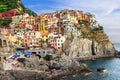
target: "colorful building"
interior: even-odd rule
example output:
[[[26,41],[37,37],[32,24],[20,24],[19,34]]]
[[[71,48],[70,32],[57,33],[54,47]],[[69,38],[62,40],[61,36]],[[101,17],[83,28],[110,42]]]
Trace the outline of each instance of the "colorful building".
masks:
[[[62,45],[65,41],[65,37],[63,36],[60,36],[56,37],[52,38],[54,39],[50,39],[50,43],[51,47],[54,47],[56,49],[61,49],[62,47]]]
[[[74,24],[69,24],[65,26],[65,30],[68,31],[77,31],[77,26],[76,28]]]
[[[48,41],[49,37],[48,35],[51,33],[44,33],[42,37],[42,40],[43,42]]]
[[[9,34],[8,38],[11,42],[16,43],[17,43],[18,39],[18,36],[14,34]]]
[[[47,14],[43,14],[39,16],[39,20],[38,25],[39,23],[38,27],[38,31],[45,33],[49,32],[48,31],[48,21],[46,15]]]
[[[38,46],[39,41],[41,37],[40,35],[38,38],[39,33],[36,31],[29,31],[24,34],[23,43],[24,46],[33,47],[34,46]]]

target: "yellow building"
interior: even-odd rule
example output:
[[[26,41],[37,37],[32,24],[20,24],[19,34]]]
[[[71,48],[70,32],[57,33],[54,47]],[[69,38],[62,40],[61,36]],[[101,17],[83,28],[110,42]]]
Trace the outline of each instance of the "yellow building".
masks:
[[[18,40],[18,39],[17,35],[11,34],[9,34],[8,39],[12,42],[16,43]]]
[[[38,26],[38,30],[43,33],[48,33],[48,24],[49,26],[47,16],[46,14],[43,14],[39,16]]]
[[[28,23],[34,25],[35,25],[36,22],[35,17],[31,16],[29,16],[28,19]]]

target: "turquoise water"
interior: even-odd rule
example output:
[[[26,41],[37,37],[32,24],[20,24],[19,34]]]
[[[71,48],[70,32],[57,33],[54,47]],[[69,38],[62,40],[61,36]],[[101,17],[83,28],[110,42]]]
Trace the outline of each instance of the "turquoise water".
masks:
[[[116,50],[120,51],[120,43],[114,43],[114,45],[116,49]]]
[[[64,80],[120,80],[120,58],[101,58],[103,59],[99,59],[92,61],[82,61],[87,64],[89,68],[91,68],[93,70],[93,74],[86,76],[82,76],[74,77],[66,79],[61,79]],[[104,73],[99,73],[95,70],[98,70],[96,69],[100,67],[102,67],[106,68],[107,71]]]
[[[81,76],[73,77],[65,79],[61,79],[64,80],[120,80],[120,58],[101,58],[103,59],[99,59],[92,61],[84,61],[81,63],[86,63],[87,64],[89,68],[93,70],[93,74],[85,76]],[[107,71],[104,73],[99,73],[97,72],[97,68],[98,68],[101,67],[106,68]],[[116,50],[120,51],[120,43],[115,43],[114,45],[116,49]]]

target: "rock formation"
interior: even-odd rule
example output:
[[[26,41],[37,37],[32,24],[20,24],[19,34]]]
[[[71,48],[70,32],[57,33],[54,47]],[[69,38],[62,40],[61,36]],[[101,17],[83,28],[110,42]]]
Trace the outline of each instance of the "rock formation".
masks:
[[[114,55],[115,53],[115,49],[113,45],[109,40],[107,35],[102,31],[98,32],[91,32],[91,31],[87,33],[85,34],[87,35],[83,34],[88,31],[90,30],[88,29],[84,30],[82,29],[87,27],[82,27],[81,29],[76,32],[72,31],[73,32],[67,32],[66,30],[65,34],[67,37],[67,38],[64,44],[63,45],[63,50],[62,54],[64,51],[64,53],[72,58],[80,58],[89,57],[96,56],[101,57]]]

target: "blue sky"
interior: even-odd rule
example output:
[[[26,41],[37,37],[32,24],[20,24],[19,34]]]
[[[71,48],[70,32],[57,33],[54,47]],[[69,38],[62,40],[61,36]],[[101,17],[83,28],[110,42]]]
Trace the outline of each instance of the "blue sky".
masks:
[[[68,9],[72,9],[83,10],[83,12],[89,12],[95,14],[97,19],[100,24],[104,26],[104,30],[107,34],[112,42],[119,42],[120,44],[120,0],[22,0],[23,4],[28,8],[32,10],[38,14],[39,16],[42,13],[53,12],[57,10]]]

